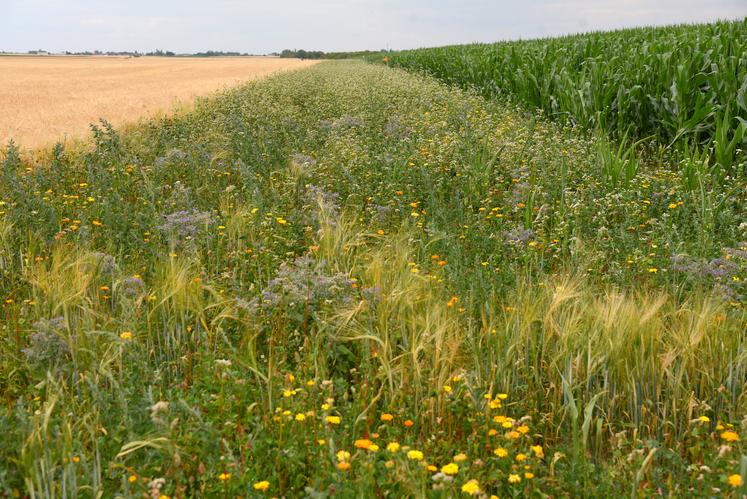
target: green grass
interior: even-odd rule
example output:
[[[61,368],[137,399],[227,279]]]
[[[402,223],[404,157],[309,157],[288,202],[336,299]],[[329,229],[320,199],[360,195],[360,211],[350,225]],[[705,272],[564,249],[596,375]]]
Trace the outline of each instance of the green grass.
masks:
[[[394,69],[341,61],[269,78],[202,101],[188,114],[147,123],[121,134],[105,124],[95,128],[90,148],[66,151],[62,147],[24,159],[12,145],[3,156],[0,189],[0,389],[5,403],[0,418],[0,494],[39,497],[245,496],[310,497],[453,496],[475,488],[488,495],[618,496],[638,495],[706,496],[741,492],[727,482],[745,474],[743,443],[726,440],[742,433],[745,404],[747,238],[744,179],[714,176],[706,158],[693,155],[680,165],[648,160],[524,110]]]
[[[509,98],[543,110],[548,116],[592,129],[600,129],[616,138],[655,139],[662,148],[684,151],[705,148],[722,175],[745,174],[745,129],[747,122],[747,19],[708,24],[629,29],[537,40],[451,46],[419,49],[386,54],[389,65],[425,72],[451,84],[476,89],[486,96]]]

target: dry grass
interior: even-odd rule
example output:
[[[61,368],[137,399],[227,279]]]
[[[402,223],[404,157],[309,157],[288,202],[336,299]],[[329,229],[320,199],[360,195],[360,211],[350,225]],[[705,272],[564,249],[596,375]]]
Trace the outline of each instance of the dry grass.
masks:
[[[171,109],[176,105],[189,102],[193,97],[210,93],[222,88],[278,71],[306,67],[316,62],[263,57],[221,58],[177,58],[61,57],[10,56],[0,58],[0,144],[4,145],[11,137],[24,148],[42,147],[58,140],[82,137],[87,133],[89,124],[103,117],[116,125],[139,119],[150,114]]]

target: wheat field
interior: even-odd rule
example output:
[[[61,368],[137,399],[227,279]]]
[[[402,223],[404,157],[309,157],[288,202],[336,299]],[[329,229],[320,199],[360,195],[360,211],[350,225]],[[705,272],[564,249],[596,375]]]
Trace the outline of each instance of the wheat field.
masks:
[[[87,133],[89,124],[102,118],[119,125],[190,102],[195,96],[207,94],[236,83],[268,75],[277,71],[307,67],[316,62],[265,57],[195,58],[28,56],[7,56],[0,59],[0,145],[12,139],[23,148],[41,147],[59,140],[79,138]]]

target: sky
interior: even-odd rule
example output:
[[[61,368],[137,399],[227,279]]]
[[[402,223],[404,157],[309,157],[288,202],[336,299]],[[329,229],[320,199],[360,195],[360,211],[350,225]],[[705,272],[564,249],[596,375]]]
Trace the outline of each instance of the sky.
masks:
[[[400,49],[461,43],[522,39],[624,27],[743,18],[747,16],[747,0],[344,0],[52,0],[0,0],[0,51],[24,51],[40,49],[56,52],[67,50],[137,51],[170,50],[179,53],[218,50],[263,54],[289,49],[337,51]]]

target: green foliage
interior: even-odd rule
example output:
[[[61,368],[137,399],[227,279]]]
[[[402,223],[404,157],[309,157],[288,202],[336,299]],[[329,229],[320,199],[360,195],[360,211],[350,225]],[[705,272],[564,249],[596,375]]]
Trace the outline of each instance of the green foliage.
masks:
[[[537,495],[618,497],[632,493],[695,496],[739,491],[735,481],[744,474],[744,428],[747,352],[744,337],[747,266],[746,194],[742,178],[725,175],[696,147],[676,165],[639,144],[619,146],[502,103],[397,70],[355,62],[331,62],[252,83],[198,102],[193,112],[148,122],[121,133],[105,122],[92,127],[92,142],[79,151],[58,146],[28,158],[12,144],[4,155],[0,188],[0,389],[0,494],[54,497],[173,496],[451,497],[474,489],[503,497]]]

